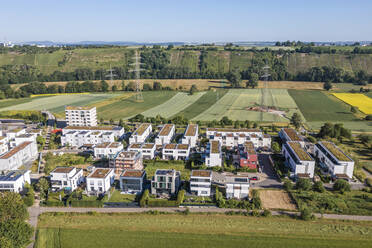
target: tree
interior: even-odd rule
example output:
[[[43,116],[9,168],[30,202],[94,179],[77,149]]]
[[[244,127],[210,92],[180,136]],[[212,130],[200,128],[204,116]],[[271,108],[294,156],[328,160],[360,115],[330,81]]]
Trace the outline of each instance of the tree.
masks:
[[[271,147],[271,148],[273,151],[273,152],[277,154],[281,152],[280,146],[278,142],[272,142]]]
[[[118,87],[115,85],[112,86],[112,91],[114,92],[118,90]]]
[[[296,187],[298,190],[302,190],[306,191],[310,190],[312,186],[310,180],[308,179],[301,178],[299,179],[298,179],[296,183]]]
[[[36,184],[36,188],[40,193],[40,197],[43,199],[45,199],[47,195],[49,188],[49,183],[46,178],[42,177],[44,178],[39,179],[38,183]]]
[[[302,120],[300,115],[298,113],[294,113],[291,118],[290,123],[297,129],[299,129],[300,128],[302,124]]]
[[[249,87],[254,88],[258,86],[258,83],[259,77],[257,73],[252,73],[251,72],[250,77],[247,83],[246,84],[247,89]]]
[[[11,192],[3,192],[1,193],[0,194],[0,223],[5,222],[11,220],[18,220],[16,219],[22,220],[26,219],[28,217],[28,213],[20,194]]]
[[[316,181],[313,185],[313,190],[321,193],[325,192],[325,189],[323,185],[322,181]]]
[[[342,179],[339,179],[334,183],[333,188],[335,191],[338,191],[343,194],[343,193],[347,192],[351,190],[350,184],[346,181]]]
[[[327,90],[328,91],[333,88],[332,83],[330,81],[326,81],[323,85],[323,89]]]
[[[143,91],[151,91],[152,89],[151,85],[147,83],[146,82],[143,86]]]
[[[233,70],[226,74],[226,78],[233,88],[235,88],[240,87],[241,79],[241,75],[239,71],[237,70]]]
[[[124,127],[124,123],[123,119],[120,119],[118,124],[119,125],[117,126]]]
[[[313,217],[313,216],[310,209],[308,208],[303,208],[302,210],[301,208],[300,214],[300,218],[305,221],[308,221],[312,219]]]
[[[102,80],[100,83],[101,91],[104,92],[108,92],[109,86],[105,80]]]
[[[149,197],[149,191],[147,188],[143,193],[140,199],[140,203],[139,201],[140,207],[145,207],[147,206],[147,202]]]
[[[177,205],[178,205],[182,204],[184,200],[185,194],[186,193],[185,190],[180,190],[177,195]]]
[[[197,85],[193,84],[190,89],[189,92],[190,95],[192,95],[196,92],[198,91],[196,86]]]
[[[289,191],[293,189],[293,184],[290,180],[286,179],[285,178],[283,186],[286,191]]]
[[[114,123],[114,121],[112,117],[109,121],[110,125],[113,125]]]
[[[159,82],[154,82],[153,85],[153,90],[162,90],[162,84]]]
[[[32,206],[34,203],[34,198],[35,196],[34,191],[30,184],[26,183],[25,186],[25,190],[27,191],[24,196],[23,199],[24,204],[28,207]]]

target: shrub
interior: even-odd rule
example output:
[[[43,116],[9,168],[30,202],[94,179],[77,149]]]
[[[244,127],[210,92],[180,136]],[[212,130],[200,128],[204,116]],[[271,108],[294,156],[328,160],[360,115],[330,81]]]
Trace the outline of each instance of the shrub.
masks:
[[[179,205],[183,203],[185,194],[185,190],[181,190],[178,192],[177,199],[177,205]]]
[[[301,178],[299,179],[298,179],[296,183],[296,187],[298,190],[302,190],[306,191],[310,190],[312,186],[310,180],[308,179]]]
[[[293,184],[289,179],[285,179],[284,182],[283,186],[286,191],[289,191],[293,189]]]
[[[346,181],[342,179],[339,179],[334,183],[333,188],[335,191],[338,191],[343,194],[344,193],[351,190],[350,184]]]
[[[262,213],[262,216],[265,217],[270,217],[272,215],[270,210],[265,209]]]
[[[279,152],[280,154],[281,148],[280,150],[280,146],[278,142],[272,142],[271,148],[273,151],[273,152],[278,154]]]
[[[313,190],[321,193],[325,192],[325,189],[323,185],[322,181],[318,181],[314,183],[313,186]]]
[[[147,188],[142,195],[139,202],[141,208],[142,207],[146,207],[147,205],[148,200],[149,196],[149,191]]]
[[[260,215],[259,211],[257,210],[252,210],[251,213],[251,215],[255,217],[259,217]]]
[[[308,221],[312,219],[313,217],[313,216],[309,208],[303,208],[300,212],[300,218],[305,221]]]
[[[372,178],[367,178],[366,181],[367,186],[372,187]]]
[[[26,193],[24,197],[23,196],[23,201],[27,207],[29,207],[33,205],[34,203],[34,191],[32,187],[32,186],[27,183],[26,182],[25,188],[27,192]]]
[[[71,201],[70,202],[72,207],[103,207],[103,201],[96,200],[96,201],[87,200],[89,201],[80,200],[73,200]]]

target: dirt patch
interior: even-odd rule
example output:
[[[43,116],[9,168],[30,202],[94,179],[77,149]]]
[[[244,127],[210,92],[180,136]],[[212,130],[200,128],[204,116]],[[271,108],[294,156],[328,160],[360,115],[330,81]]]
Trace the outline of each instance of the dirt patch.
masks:
[[[257,106],[252,106],[254,107],[249,107],[245,108],[249,111],[264,112],[265,112],[277,115],[283,117],[285,117],[286,112],[284,111],[278,110],[276,107],[272,106],[265,107]]]
[[[296,206],[287,192],[279,190],[260,190],[260,196],[262,203],[263,208],[268,209],[279,209],[292,210],[296,210]]]

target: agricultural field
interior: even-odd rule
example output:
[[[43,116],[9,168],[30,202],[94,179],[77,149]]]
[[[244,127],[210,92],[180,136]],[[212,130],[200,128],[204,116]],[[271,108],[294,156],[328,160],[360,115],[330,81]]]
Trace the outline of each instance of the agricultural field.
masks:
[[[362,112],[365,114],[372,114],[372,98],[369,97],[363,94],[347,93],[333,93],[333,95],[342,101],[352,106],[356,107]]]
[[[372,240],[372,222],[361,222],[329,220],[321,219],[308,222],[282,217],[274,217],[264,218],[260,217],[232,216],[221,214],[160,214],[156,215],[144,213],[140,214],[121,213],[105,214],[96,213],[88,214],[71,213],[61,214],[48,213],[40,216],[37,231],[35,248],[74,247],[122,247],[124,243],[126,247],[178,247],[182,246],[193,247],[221,247],[225,248],[234,247],[259,247],[275,248],[320,247],[339,247],[356,248],[370,247]]]

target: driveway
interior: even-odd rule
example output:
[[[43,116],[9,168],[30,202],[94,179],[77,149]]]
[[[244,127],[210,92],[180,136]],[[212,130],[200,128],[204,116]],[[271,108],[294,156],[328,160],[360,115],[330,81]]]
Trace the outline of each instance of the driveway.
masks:
[[[281,188],[282,184],[277,177],[277,176],[273,169],[269,159],[270,154],[263,153],[259,153],[258,156],[259,161],[262,172],[258,174],[261,180],[258,182],[251,181],[251,186],[255,188]]]

